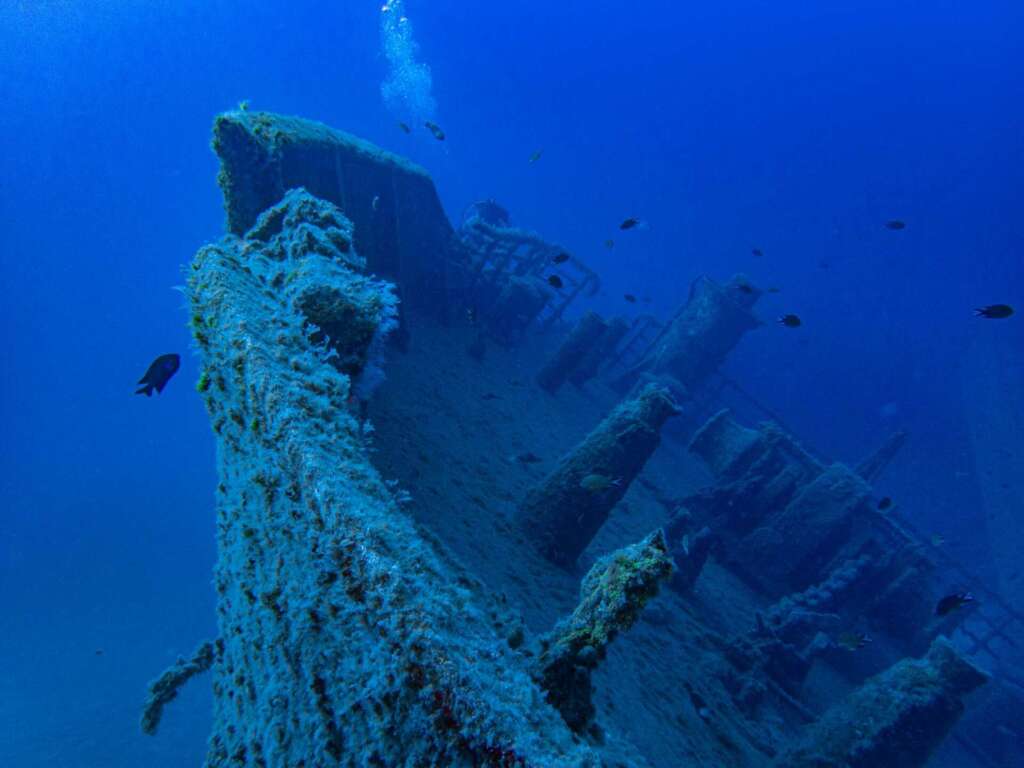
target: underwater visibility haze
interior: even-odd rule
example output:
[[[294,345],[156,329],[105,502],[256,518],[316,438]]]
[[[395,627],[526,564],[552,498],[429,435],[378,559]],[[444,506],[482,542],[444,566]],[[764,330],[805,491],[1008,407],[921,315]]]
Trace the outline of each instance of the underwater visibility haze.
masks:
[[[1016,2],[646,2],[383,0],[6,0],[0,4],[4,375],[0,381],[0,765],[15,767],[623,766],[1010,768],[1024,763],[1024,183],[1024,5]]]

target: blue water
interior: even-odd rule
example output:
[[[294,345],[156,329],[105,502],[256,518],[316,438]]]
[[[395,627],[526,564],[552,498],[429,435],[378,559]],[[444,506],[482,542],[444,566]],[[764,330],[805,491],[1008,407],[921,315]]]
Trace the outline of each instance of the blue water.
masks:
[[[7,766],[196,766],[204,754],[209,693],[195,685],[157,743],[138,734],[135,720],[146,680],[213,631],[213,439],[199,398],[182,295],[172,289],[197,246],[221,235],[224,219],[209,138],[212,116],[239,104],[318,119],[409,157],[429,169],[453,221],[472,200],[494,196],[510,209],[514,221],[566,245],[602,274],[605,289],[590,305],[601,312],[673,312],[699,272],[725,278],[738,270],[782,290],[759,305],[762,318],[795,311],[805,322],[797,334],[773,325],[739,347],[726,369],[826,455],[856,461],[893,429],[906,428],[916,439],[914,457],[886,482],[923,529],[943,532],[958,556],[980,571],[990,571],[990,532],[982,485],[987,481],[969,433],[979,391],[1001,393],[1019,409],[1024,385],[1024,141],[1024,4],[1017,2],[600,2],[523,0],[504,4],[407,0],[417,46],[412,59],[429,67],[429,98],[404,107],[381,95],[389,64],[382,50],[379,2],[192,0],[5,0],[0,7],[0,225],[3,286],[0,398],[0,764]],[[160,398],[133,397],[133,384],[154,356],[181,351],[182,369]],[[429,114],[448,134],[442,145],[420,128],[407,136],[396,127],[402,108]],[[975,320],[974,307],[1010,303],[1019,313],[1006,321]],[[646,230],[622,233],[616,224],[629,215],[646,221]],[[649,306],[624,307],[625,292],[652,298]],[[1019,434],[1003,451],[1024,456]],[[903,232],[883,228],[889,218],[908,222]]]

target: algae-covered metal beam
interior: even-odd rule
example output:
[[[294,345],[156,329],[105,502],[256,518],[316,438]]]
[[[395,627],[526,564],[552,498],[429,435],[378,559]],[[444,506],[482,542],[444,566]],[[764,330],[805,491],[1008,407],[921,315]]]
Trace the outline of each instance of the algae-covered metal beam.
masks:
[[[615,386],[622,391],[629,390],[645,374],[655,376],[668,375],[676,379],[686,388],[692,390],[716,370],[744,335],[762,324],[751,311],[762,293],[745,276],[737,275],[728,283],[720,284],[705,276],[698,277],[692,285],[687,302],[657,336],[638,362],[616,380]]]
[[[617,635],[633,626],[648,601],[657,594],[660,584],[672,574],[672,563],[663,532],[659,530],[649,535],[639,543],[616,551],[596,562],[583,580],[580,589],[580,602],[572,614],[558,624],[549,636],[544,639],[544,649],[538,660],[538,677],[551,702],[562,714],[567,724],[576,732],[582,732],[592,723],[595,711],[591,698],[592,694],[591,676],[594,669],[605,657],[607,647]]]
[[[536,379],[538,384],[547,391],[554,394],[583,361],[587,355],[599,342],[608,329],[606,322],[595,312],[588,310],[577,322],[552,357],[539,372]]]
[[[212,664],[214,713],[207,768],[323,766],[598,766],[596,753],[578,743],[532,679],[528,661],[511,649],[468,589],[455,581],[438,552],[419,535],[367,458],[361,430],[348,405],[354,387],[371,382],[380,339],[394,323],[395,301],[389,285],[366,276],[353,244],[353,227],[336,206],[296,190],[258,217],[243,239],[231,236],[200,250],[189,268],[188,291],[192,330],[203,363],[199,383],[216,437],[219,478],[216,495],[218,560],[215,571],[220,644]]]
[[[874,766],[899,766],[903,768],[916,768],[925,764],[932,753],[950,731],[964,711],[963,697],[987,681],[987,675],[965,660],[945,638],[938,638],[923,659],[905,659],[865,683],[845,700],[831,709],[813,726],[802,744],[780,756],[774,764],[778,768],[870,768]]]
[[[543,555],[556,564],[570,566],[578,559],[660,443],[660,430],[667,420],[678,413],[679,409],[665,388],[651,383],[635,397],[623,401],[577,446],[571,451],[545,479],[528,492],[521,506],[520,524]]]

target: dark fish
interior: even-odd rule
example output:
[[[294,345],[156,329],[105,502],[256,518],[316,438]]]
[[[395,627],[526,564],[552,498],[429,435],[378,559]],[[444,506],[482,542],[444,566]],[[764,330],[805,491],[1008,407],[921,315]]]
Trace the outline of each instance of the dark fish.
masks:
[[[406,134],[410,134],[412,129],[409,125],[404,122],[399,122],[398,125],[402,131],[406,133]]]
[[[145,394],[148,398],[152,393],[154,388],[160,394],[170,379],[177,371],[180,365],[180,358],[178,354],[171,353],[162,355],[154,360],[138,383],[142,385],[134,394]]]
[[[872,642],[872,639],[864,633],[860,632],[842,632],[836,639],[837,645],[849,651],[854,652],[863,648],[868,644]]]
[[[786,314],[778,317],[778,322],[786,327],[793,328],[799,327],[803,324],[801,320],[796,314]]]
[[[892,506],[892,499],[887,496],[880,499],[877,504],[877,509],[880,511],[884,511],[888,509]]]
[[[631,303],[636,303],[637,299],[634,295],[630,294],[624,294],[623,298],[628,302]]]
[[[570,257],[568,253],[561,252],[552,257],[552,263],[556,264],[560,264],[568,261]]]
[[[531,154],[529,161],[531,164],[537,162],[541,157],[544,150],[540,149]]]
[[[624,220],[618,227],[622,230],[628,230],[636,227],[640,222],[638,219],[631,217]]]
[[[515,457],[518,462],[525,464],[539,463],[543,460],[533,452],[526,452],[519,454]]]
[[[1004,319],[1013,315],[1014,311],[1011,306],[1004,304],[997,304],[975,309],[976,316],[991,319]]]
[[[887,229],[896,231],[906,229],[906,223],[900,220],[890,220],[884,223]]]
[[[758,248],[753,248],[751,252],[753,256],[757,257],[761,257],[764,255],[762,250]]]
[[[561,278],[557,275],[552,275],[547,278],[547,283],[556,289],[562,289],[564,284]]]
[[[935,611],[936,616],[945,616],[961,608],[965,605],[976,600],[970,592],[958,592],[947,595],[938,601]]]
[[[480,398],[485,401],[496,400],[502,399],[501,397],[492,392],[485,392]]]
[[[744,283],[740,283],[737,287],[742,292],[746,294],[754,294],[754,288],[748,284]]]
[[[647,296],[644,296],[640,298],[643,303],[651,303],[652,301],[651,297]]]
[[[607,249],[612,249],[614,246],[614,240],[610,239],[604,240],[604,244]]]
[[[780,289],[777,287],[770,287],[766,289],[768,294],[769,293],[774,294],[780,293]]]
[[[436,124],[427,120],[423,125],[429,130],[436,140],[441,141],[445,140],[446,137],[444,131]]]

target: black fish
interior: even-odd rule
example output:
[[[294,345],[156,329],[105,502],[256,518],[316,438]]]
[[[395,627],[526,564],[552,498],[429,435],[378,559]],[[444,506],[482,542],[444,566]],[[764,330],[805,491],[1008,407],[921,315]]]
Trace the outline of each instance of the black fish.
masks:
[[[543,460],[533,452],[526,452],[520,454],[515,457],[518,462],[525,464],[539,463]]]
[[[604,243],[606,248],[611,249],[614,247],[614,240],[610,239],[606,239]]]
[[[777,287],[771,287],[767,288],[767,290],[768,294],[769,293],[775,294],[780,292],[780,289]]]
[[[906,223],[900,220],[890,220],[885,223],[885,228],[896,231],[906,229]]]
[[[757,257],[761,257],[764,255],[762,250],[758,248],[753,248],[751,252],[753,256]]]
[[[180,358],[178,354],[171,353],[162,355],[154,360],[138,383],[143,385],[134,394],[145,394],[148,398],[152,393],[154,388],[160,394],[170,379],[177,371],[180,365]]]
[[[561,252],[552,257],[552,263],[556,264],[560,264],[568,261],[570,257],[568,253]]]
[[[564,286],[562,279],[557,275],[552,275],[547,278],[548,284],[555,288],[560,290]]]
[[[631,229],[635,227],[640,223],[638,219],[630,217],[624,220],[618,227],[622,230],[627,230]]]
[[[742,292],[746,294],[754,294],[754,288],[748,284],[744,283],[740,283],[737,287]]]
[[[976,316],[991,319],[1004,319],[1009,317],[1015,312],[1011,306],[1004,304],[997,304],[980,308],[975,310]]]
[[[423,125],[429,130],[436,140],[441,141],[445,140],[446,137],[444,131],[436,124],[427,120]]]
[[[935,611],[936,616],[945,616],[959,609],[965,605],[976,600],[970,592],[958,592],[947,595],[938,601]]]
[[[496,400],[503,399],[497,395],[492,392],[485,392],[480,398],[485,401]]]
[[[778,322],[786,327],[793,328],[799,327],[803,324],[801,320],[796,314],[786,314],[779,317]]]
[[[892,499],[887,496],[880,499],[877,504],[877,508],[880,512],[888,509],[892,506]]]
[[[636,303],[637,300],[635,296],[631,294],[624,294],[623,298],[628,302],[631,303]]]
[[[402,131],[407,134],[411,134],[411,127],[404,122],[399,122],[398,125]]]

